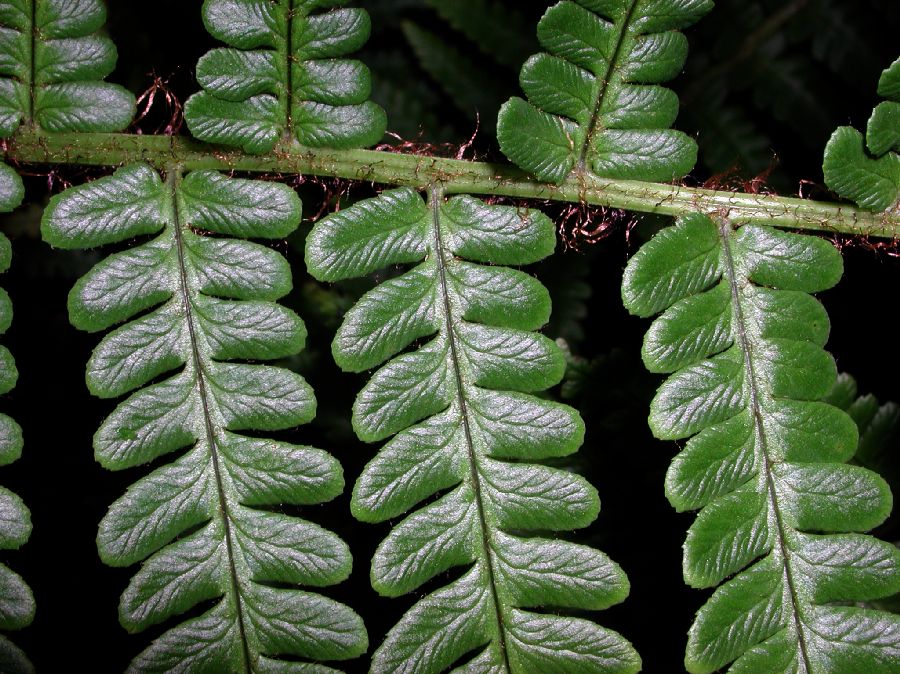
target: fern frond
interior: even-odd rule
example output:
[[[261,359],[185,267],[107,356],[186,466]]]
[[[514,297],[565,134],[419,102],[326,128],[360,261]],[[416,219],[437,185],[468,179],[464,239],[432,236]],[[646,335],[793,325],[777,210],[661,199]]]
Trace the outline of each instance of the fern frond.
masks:
[[[651,372],[675,373],[661,386],[651,405],[650,426],[661,439],[691,438],[672,464],[666,479],[666,495],[677,510],[700,510],[684,545],[684,576],[689,585],[702,588],[720,586],[698,614],[690,632],[685,663],[690,672],[713,672],[732,663],[731,672],[892,672],[900,655],[900,617],[845,604],[889,595],[900,589],[900,554],[895,547],[859,533],[880,524],[891,510],[891,493],[884,481],[871,471],[843,463],[854,456],[858,439],[856,425],[844,412],[819,400],[831,390],[836,374],[833,360],[823,349],[830,328],[826,312],[809,293],[832,287],[843,273],[840,254],[824,240],[753,225],[734,230],[730,223],[695,213],[658,234],[628,263],[623,284],[624,305],[633,313],[645,317],[663,312],[646,335],[642,356]]]
[[[509,68],[518,69],[533,47],[530,28],[518,12],[496,0],[425,0],[425,4],[431,8],[448,24],[463,35],[486,56]]]
[[[410,593],[452,567],[469,567],[461,576],[423,598],[393,627],[373,657],[372,672],[490,671],[495,672],[635,672],[641,662],[624,638],[585,619],[532,611],[541,606],[595,610],[614,604],[625,598],[629,586],[621,569],[600,552],[546,534],[584,527],[594,520],[600,507],[596,492],[582,477],[534,462],[575,452],[582,442],[583,423],[574,409],[530,395],[560,381],[564,367],[563,355],[552,341],[532,331],[547,322],[550,307],[547,291],[530,275],[499,265],[531,263],[552,253],[555,243],[553,224],[542,214],[486,204],[465,195],[446,200],[435,187],[427,203],[412,189],[395,189],[321,220],[307,241],[307,264],[314,277],[331,281],[360,276],[393,264],[416,263],[411,270],[372,289],[347,314],[332,346],[335,359],[344,370],[362,371],[384,363],[360,393],[353,408],[353,426],[361,439],[371,442],[391,438],[358,479],[350,506],[362,521],[381,522],[419,508],[394,527],[375,553],[371,574],[373,586],[387,597]]]
[[[720,98],[718,101],[704,101],[703,109],[698,109],[695,114],[689,114],[685,111],[685,122],[696,128],[702,128],[703,137],[706,142],[700,161],[714,174],[725,172],[737,165],[753,175],[765,170],[772,160],[770,147],[754,120],[742,107],[728,103]]]
[[[167,621],[203,602],[215,602],[208,611],[168,630],[131,663],[133,671],[334,671],[320,665],[296,663],[294,658],[318,661],[354,658],[366,650],[367,638],[360,618],[348,607],[297,586],[319,587],[341,582],[351,571],[349,548],[334,534],[303,519],[276,511],[281,504],[301,506],[331,500],[343,490],[340,465],[324,451],[241,433],[285,429],[310,421],[316,412],[313,391],[300,376],[284,368],[244,362],[275,359],[296,353],[303,345],[306,330],[299,316],[273,302],[292,288],[287,260],[264,246],[228,237],[282,238],[297,228],[301,204],[292,189],[279,184],[228,178],[214,171],[169,172],[164,183],[148,165],[132,164],[105,178],[67,191],[53,198],[42,220],[43,237],[55,247],[86,248],[153,234],[153,239],[104,259],[76,284],[69,297],[70,320],[79,328],[96,332],[129,320],[103,337],[87,365],[87,387],[100,398],[131,394],[103,423],[94,438],[95,456],[107,469],[120,470],[152,462],[177,451],[180,455],[139,480],[112,506],[100,525],[97,544],[103,561],[116,567],[144,562],[123,595],[119,610],[122,624],[133,632]]]
[[[846,373],[840,373],[832,389],[824,400],[848,413],[856,424],[859,432],[859,442],[853,461],[874,471],[886,479],[893,492],[900,483],[900,465],[896,459],[895,453],[900,425],[900,406],[893,402],[881,403],[873,394],[859,395],[856,380]]]
[[[854,7],[835,0],[818,0],[803,9],[801,26],[809,31],[813,56],[820,61],[825,63],[834,74],[840,77],[841,85],[862,90],[865,85],[865,78],[860,78],[860,73],[874,73],[879,71],[882,65],[871,46],[870,26],[865,25],[865,19],[881,20],[881,17],[869,16],[867,12],[854,11]]]
[[[197,64],[197,78],[204,91],[191,96],[185,105],[185,117],[192,135],[204,141],[237,146],[250,153],[269,152],[282,137],[298,140],[302,145],[346,149],[373,145],[382,137],[387,122],[383,109],[368,100],[371,86],[369,70],[360,61],[341,58],[363,46],[370,34],[370,20],[365,10],[353,8],[334,9],[345,0],[205,0],[202,17],[209,33],[230,46],[209,51]]]
[[[585,255],[558,255],[550,258],[541,264],[538,275],[550,293],[553,312],[543,332],[553,339],[563,339],[571,346],[580,345],[586,338],[585,324],[589,311],[589,302],[593,291],[589,278],[592,264]]]
[[[785,51],[779,40],[772,40],[762,46],[746,66],[750,78],[757,118],[761,115],[770,115],[795,130],[794,137],[811,148],[818,148],[834,124],[833,117],[823,105],[817,78],[821,77],[822,69],[820,65]]]
[[[35,604],[32,592],[21,576],[0,563],[0,630],[17,630],[28,626],[34,618]],[[0,486],[0,550],[19,549],[28,539],[31,532],[30,512],[19,496]],[[5,466],[17,460],[21,455],[23,444],[22,428],[6,414],[0,414],[0,466]],[[22,202],[24,191],[20,177],[14,170],[4,164],[0,164],[0,213],[12,212]],[[33,673],[33,667],[25,654],[9,639],[0,634],[0,671],[20,674]],[[16,384],[18,374],[13,357],[7,348],[0,345],[0,395],[9,392]],[[9,329],[13,316],[13,308],[8,294],[0,287],[0,336]],[[10,241],[4,234],[0,234],[0,273],[7,271],[11,264],[12,252]]]
[[[12,168],[4,163],[0,162],[0,213],[7,213],[12,211],[20,205],[24,197],[24,187],[21,179],[18,173]],[[7,250],[4,254],[7,265],[11,262],[11,250]]]
[[[373,98],[386,109],[391,110],[391,130],[404,138],[415,138],[424,128],[428,130],[429,139],[448,142],[457,140],[459,135],[441,113],[447,109],[441,92],[427,78],[409,78],[409,58],[405,51],[400,50],[398,40],[388,49],[372,51],[366,61],[378,75],[373,81]]]
[[[477,116],[484,121],[484,130],[488,133],[494,133],[494,121],[490,118],[502,102],[502,97],[495,92],[502,88],[497,78],[493,77],[480,61],[461,49],[444,41],[439,36],[411,21],[405,21],[402,25],[403,34],[416,56],[420,65],[445,92],[456,107],[466,115],[466,119],[473,119]]]
[[[883,477],[895,493],[900,483],[900,465],[896,452],[900,422],[900,406],[893,402],[881,404],[873,394],[859,395],[855,378],[845,373],[840,373],[832,389],[823,400],[847,412],[856,424],[859,432],[859,443],[852,462],[876,472]],[[880,599],[866,602],[861,605],[900,614],[900,589],[894,595]],[[884,525],[885,538],[893,528],[890,521]],[[894,545],[900,549],[900,542],[895,540]]]
[[[101,81],[114,70],[117,55],[115,47],[109,39],[96,34],[105,22],[106,10],[101,0],[16,0],[0,4],[0,135],[9,136],[21,123],[32,124],[44,130],[57,132],[74,131],[117,131],[126,127],[133,117],[135,105],[133,95],[122,87]]]
[[[678,114],[678,99],[672,91],[658,85],[679,74],[687,54],[687,39],[677,30],[693,24],[713,7],[711,0],[565,0],[548,9],[538,25],[538,38],[547,52],[531,57],[522,68],[520,82],[529,101],[514,97],[503,106],[498,117],[498,140],[505,155],[514,163],[543,180],[559,183],[576,170],[611,178],[669,181],[683,177],[693,168],[697,154],[696,143],[686,135],[669,128]]]
[[[865,140],[861,133],[852,127],[839,127],[832,136],[825,149],[823,168],[826,185],[843,197],[855,201],[860,207],[875,211],[886,210],[900,200],[900,57],[893,64],[882,73],[878,87],[878,93],[887,100],[878,104],[869,120]]]

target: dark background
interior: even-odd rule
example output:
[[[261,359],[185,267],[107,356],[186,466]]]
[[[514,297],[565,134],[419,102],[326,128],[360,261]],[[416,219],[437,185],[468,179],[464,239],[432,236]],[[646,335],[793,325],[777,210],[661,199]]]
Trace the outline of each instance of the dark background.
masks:
[[[92,175],[71,167],[36,167],[27,182],[29,203],[2,225],[14,242],[14,265],[3,281],[15,304],[15,322],[4,340],[18,360],[19,384],[1,405],[24,427],[26,446],[22,460],[2,471],[0,481],[21,495],[32,511],[35,532],[24,549],[1,555],[32,586],[38,603],[35,624],[13,637],[41,671],[120,672],[148,640],[147,635],[127,635],[117,622],[117,599],[135,569],[109,569],[100,564],[94,543],[96,526],[109,504],[146,470],[109,473],[94,462],[90,439],[113,403],[91,399],[84,385],[84,365],[97,338],[69,327],[64,305],[69,287],[99,258],[96,254],[53,251],[39,240],[38,219],[49,190]],[[643,372],[638,351],[647,323],[627,316],[618,296],[622,270],[629,256],[663,221],[647,217],[636,224],[614,213],[593,214],[609,226],[606,238],[595,243],[573,234],[577,217],[562,225],[570,245],[534,271],[553,290],[555,316],[546,334],[565,339],[576,360],[564,388],[553,391],[581,409],[588,428],[585,445],[574,462],[599,490],[604,510],[585,536],[623,566],[633,585],[627,602],[595,616],[598,621],[626,635],[642,655],[647,673],[681,671],[685,635],[695,611],[709,594],[685,588],[681,578],[681,542],[694,515],[676,515],[663,496],[663,476],[676,446],[652,440],[646,426],[647,405],[659,380]],[[760,2],[721,0],[712,14],[687,32],[692,48],[685,74],[672,84],[683,98],[678,127],[698,137],[702,157],[688,184],[701,184],[712,176],[718,185],[740,188],[742,181],[764,173],[769,190],[796,195],[801,180],[811,181],[803,193],[827,199],[821,184],[821,153],[834,126],[850,123],[862,129],[873,106],[878,75],[900,52],[900,5],[895,0]],[[374,70],[374,98],[388,110],[389,130],[416,142],[460,144],[472,136],[478,112],[481,126],[473,148],[481,158],[499,158],[493,134],[497,107],[517,90],[518,65],[535,50],[534,25],[549,2],[496,2],[505,13],[492,45],[475,45],[434,9],[445,4],[420,0],[360,0],[373,17],[373,38],[360,57]],[[366,620],[372,646],[421,594],[394,600],[379,599],[368,584],[368,560],[389,527],[358,524],[348,516],[349,487],[376,448],[357,443],[349,429],[349,409],[365,378],[340,374],[329,358],[329,343],[344,311],[365,284],[326,286],[310,281],[302,266],[302,233],[280,246],[295,265],[295,291],[287,300],[306,320],[311,334],[308,349],[292,363],[315,386],[320,410],[317,422],[286,437],[328,448],[343,463],[348,485],[345,495],[330,504],[307,509],[309,518],[339,532],[355,551],[355,571],[348,582],[326,593],[352,605]],[[822,295],[833,322],[830,346],[841,370],[855,374],[862,390],[885,400],[896,399],[898,329],[895,320],[900,274],[894,246],[842,238],[847,274],[839,287]],[[119,48],[119,67],[111,79],[140,94],[159,76],[181,102],[194,91],[193,65],[214,43],[203,30],[197,2],[112,0],[107,29]],[[171,119],[162,89],[139,128],[147,134],[163,130]],[[311,184],[300,188],[309,215],[319,210],[323,188]],[[365,671],[368,660],[346,663],[347,671]],[[353,188],[349,198],[366,197],[368,187]],[[548,205],[547,212],[561,220],[565,209]],[[879,532],[898,539],[895,526]],[[443,576],[426,589],[447,583]],[[328,192],[332,206],[339,189]]]

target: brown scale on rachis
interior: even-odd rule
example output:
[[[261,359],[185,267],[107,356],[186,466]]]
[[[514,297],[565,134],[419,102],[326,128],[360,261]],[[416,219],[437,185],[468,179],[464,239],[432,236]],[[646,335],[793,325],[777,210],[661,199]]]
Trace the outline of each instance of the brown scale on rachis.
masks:
[[[556,219],[559,238],[563,243],[564,249],[579,251],[586,246],[593,245],[620,231],[624,231],[626,246],[630,241],[630,235],[638,219],[630,213],[621,209],[598,206],[591,206],[585,203],[564,205]]]
[[[857,235],[835,234],[829,238],[833,245],[841,252],[845,249],[857,248],[873,253],[883,255],[894,258],[900,258],[900,241],[897,239],[884,239],[871,237],[864,235]]]
[[[475,128],[470,138],[461,144],[451,143],[432,143],[423,141],[421,132],[415,139],[409,140],[402,138],[399,134],[389,131],[385,133],[396,142],[381,143],[375,147],[375,151],[414,155],[414,156],[451,158],[459,160],[466,159],[466,155],[472,150],[480,129],[480,118],[476,115]],[[478,158],[473,150],[470,159],[474,161]]]
[[[165,114],[167,118],[153,133],[157,135],[165,135],[170,136],[177,135],[183,126],[184,120],[182,103],[175,94],[169,84],[173,75],[163,78],[152,72],[147,75],[152,79],[150,86],[135,100],[138,112],[131,126],[136,134],[143,134],[144,130],[140,127],[140,123],[145,120],[158,101],[163,101],[165,106]]]

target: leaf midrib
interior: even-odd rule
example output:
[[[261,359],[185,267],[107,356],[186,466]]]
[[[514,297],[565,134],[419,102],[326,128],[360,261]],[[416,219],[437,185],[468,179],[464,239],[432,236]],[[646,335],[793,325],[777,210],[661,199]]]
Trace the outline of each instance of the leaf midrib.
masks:
[[[776,544],[781,557],[784,578],[789,591],[791,603],[791,616],[797,635],[799,648],[805,672],[813,672],[801,616],[800,601],[797,590],[790,559],[790,552],[787,545],[787,536],[772,470],[773,461],[770,454],[762,417],[763,413],[760,401],[760,391],[753,359],[753,350],[748,336],[746,317],[743,310],[730,238],[733,232],[730,222],[724,219],[719,222],[719,234],[722,242],[725,264],[725,272],[732,296],[734,323],[736,327],[737,344],[742,353],[745,372],[745,379],[748,383],[751,411],[753,418],[756,445],[763,460],[762,469],[765,475],[767,498],[776,522]]]
[[[293,79],[293,25],[295,10],[294,0],[282,0],[286,11],[286,34],[284,38],[285,51],[283,57],[285,64],[285,116],[285,131],[288,141],[292,141],[294,136],[293,111],[294,84]]]
[[[31,0],[30,5],[30,23],[29,27],[30,41],[30,47],[28,51],[29,62],[28,65],[28,80],[25,84],[29,88],[27,117],[26,121],[36,127],[35,112],[36,105],[35,94],[36,62],[37,22],[36,17],[38,0]]]
[[[507,652],[505,622],[497,586],[491,550],[492,544],[490,528],[485,511],[477,459],[469,417],[467,400],[464,389],[465,381],[462,372],[457,346],[452,305],[446,275],[446,262],[440,224],[440,207],[443,200],[443,193],[439,187],[432,185],[429,190],[429,204],[431,208],[435,263],[439,273],[439,280],[445,327],[456,385],[457,399],[464,431],[469,469],[469,480],[471,484],[479,520],[482,548],[482,559],[488,578],[497,626],[498,644],[505,672],[512,672]]]
[[[179,289],[190,341],[191,354],[202,410],[217,492],[219,508],[225,539],[232,598],[235,605],[242,652],[243,667],[245,672],[253,672],[240,590],[241,579],[236,566],[230,510],[224,486],[215,430],[210,408],[209,396],[205,380],[203,358],[199,346],[191,299],[192,295],[185,263],[185,248],[183,238],[183,225],[178,205],[177,190],[182,176],[176,168],[168,172],[166,183],[172,204],[174,237],[176,245],[179,279]]]
[[[587,156],[597,131],[597,127],[612,75],[617,70],[622,48],[639,0],[631,0],[628,8],[620,25],[619,33],[616,37],[616,43],[611,55],[605,72],[602,77],[596,75],[600,81],[600,85],[582,146],[580,150],[577,165],[578,171],[584,171],[586,167]]]

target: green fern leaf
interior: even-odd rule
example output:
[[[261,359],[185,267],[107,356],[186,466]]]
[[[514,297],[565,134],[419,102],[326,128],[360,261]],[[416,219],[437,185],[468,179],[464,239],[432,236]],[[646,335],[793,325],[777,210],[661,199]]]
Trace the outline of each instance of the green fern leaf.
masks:
[[[86,248],[152,234],[155,238],[106,258],[76,284],[68,299],[72,323],[86,330],[101,330],[131,319],[107,334],[94,351],[87,368],[87,385],[96,396],[115,397],[131,393],[103,423],[94,438],[95,456],[108,469],[119,470],[145,464],[178,450],[181,456],[137,481],[110,509],[99,526],[98,545],[102,560],[115,567],[144,562],[121,598],[120,621],[131,632],[168,620],[206,600],[216,602],[208,611],[168,630],[132,662],[133,671],[334,671],[320,666],[278,659],[338,660],[356,657],[367,649],[367,638],[359,617],[345,606],[297,586],[322,587],[342,581],[351,571],[349,548],[332,533],[308,521],[272,510],[280,504],[305,505],[331,500],[343,490],[341,467],[324,451],[239,433],[285,429],[310,421],[316,412],[312,390],[299,375],[279,367],[228,361],[269,360],[293,354],[302,348],[306,329],[298,316],[273,302],[291,288],[290,267],[280,255],[260,245],[227,237],[283,238],[300,224],[300,203],[292,189],[279,184],[227,178],[213,171],[169,172],[164,183],[151,167],[134,163],[108,177],[70,190],[52,199],[41,224],[45,240],[60,248]]]
[[[230,46],[209,51],[197,64],[197,78],[204,91],[190,97],[185,106],[185,118],[193,135],[204,141],[237,146],[250,153],[269,152],[282,137],[299,140],[302,145],[346,149],[373,145],[382,137],[387,123],[383,109],[368,100],[371,86],[369,70],[359,61],[340,58],[360,48],[369,37],[370,21],[364,9],[333,9],[344,0],[205,0],[202,17],[209,33]]]
[[[734,230],[729,223],[695,213],[658,234],[629,262],[622,285],[625,306],[642,317],[663,312],[647,333],[642,354],[650,371],[675,373],[662,385],[651,405],[650,424],[657,438],[691,438],[669,468],[666,495],[678,511],[701,509],[684,545],[684,577],[693,587],[719,587],[698,614],[690,632],[685,662],[689,672],[713,672],[732,663],[730,672],[892,672],[900,655],[900,617],[845,604],[886,596],[900,589],[900,554],[895,547],[859,533],[879,525],[891,510],[891,493],[884,481],[871,471],[844,463],[857,451],[857,428],[847,414],[819,400],[831,391],[836,375],[833,359],[823,350],[830,326],[824,309],[809,293],[832,287],[843,273],[840,254],[824,240],[751,225]]]
[[[900,102],[890,101],[885,101],[877,105],[867,125],[867,147],[872,154],[879,156],[892,150],[895,154],[900,151]]]
[[[520,81],[528,101],[516,97],[505,103],[498,117],[498,140],[505,155],[517,165],[545,181],[561,182],[576,169],[611,178],[669,181],[684,177],[696,164],[696,143],[683,133],[669,129],[678,114],[678,100],[673,92],[658,85],[679,74],[687,54],[687,41],[677,29],[692,25],[712,8],[711,0],[565,0],[548,9],[538,25],[538,38],[547,52],[531,57],[522,68]]]
[[[48,131],[117,131],[126,127],[133,117],[135,105],[133,95],[120,86],[100,81],[114,70],[117,55],[115,47],[109,39],[95,34],[105,22],[106,10],[101,0],[13,0],[0,6],[0,135],[9,136],[21,123],[32,124]]]
[[[826,185],[840,195],[856,202],[860,207],[875,211],[883,211],[895,203],[900,195],[900,155],[890,151],[877,158],[870,157],[865,148],[865,141],[861,133],[852,127],[839,127],[832,136],[826,147],[823,168]]]
[[[894,457],[900,423],[900,406],[893,402],[881,404],[873,394],[858,395],[857,384],[853,376],[843,373],[838,376],[834,387],[823,400],[845,411],[855,422],[859,431],[859,443],[853,459],[855,463],[875,471],[885,478],[894,492],[900,481],[900,467]]]
[[[24,652],[12,642],[4,636],[0,635],[0,671],[7,672],[11,674],[33,674],[34,668]]]
[[[887,99],[896,101],[900,100],[900,59],[898,59],[880,75],[877,91],[879,95]]]
[[[31,624],[35,613],[35,603],[31,590],[22,578],[4,564],[0,564],[0,630],[17,630]],[[30,512],[19,496],[0,486],[0,550],[19,549],[28,540],[31,530]],[[14,420],[5,414],[0,414],[0,466],[7,465],[17,460],[21,455],[23,444],[22,430]],[[4,164],[0,164],[0,212],[10,212],[21,204],[24,193],[23,185],[17,173]],[[31,663],[22,651],[6,637],[0,635],[0,671],[22,674],[34,671]],[[6,347],[0,346],[0,395],[9,392],[16,384],[18,374],[13,357]],[[13,308],[8,294],[0,287],[0,336],[7,331],[12,323]],[[11,244],[5,235],[0,234],[0,274],[8,270],[12,256]]]
[[[826,185],[843,197],[855,201],[860,207],[875,211],[887,210],[900,199],[900,58],[882,73],[879,83],[878,93],[888,99],[877,106],[869,120],[865,141],[861,133],[850,127],[839,127],[832,136],[825,149],[823,168]]]
[[[0,212],[5,213],[12,211],[20,205],[24,197],[24,186],[18,173],[12,168],[5,164],[0,163]],[[7,243],[3,247],[2,257],[0,257],[0,265],[4,270],[8,269],[11,259],[11,250]]]
[[[879,104],[874,110],[867,127],[867,143],[869,151],[876,156],[881,155],[891,150],[895,153],[900,153],[900,59],[899,59],[881,74],[878,87],[878,93],[887,100]]]
[[[596,491],[580,476],[533,462],[574,453],[581,443],[584,425],[574,409],[527,394],[558,383],[564,371],[563,355],[552,341],[531,331],[546,323],[550,311],[548,292],[531,276],[499,265],[531,263],[550,254],[555,244],[553,224],[542,214],[486,204],[465,195],[446,200],[433,188],[427,205],[413,189],[396,189],[321,220],[309,235],[306,258],[311,274],[329,282],[364,275],[388,265],[414,263],[413,269],[370,290],[347,314],[332,346],[337,363],[345,370],[362,371],[390,361],[374,374],[353,405],[353,426],[361,439],[372,442],[391,438],[358,479],[351,502],[354,515],[363,521],[381,522],[420,506],[392,529],[373,557],[372,584],[382,595],[397,596],[412,592],[452,567],[470,566],[461,576],[418,601],[391,631],[373,657],[372,672],[488,671],[495,672],[635,672],[641,664],[637,654],[621,636],[584,619],[532,611],[539,606],[595,610],[622,601],[629,590],[620,568],[598,551],[538,532],[563,531],[584,527],[596,518],[599,507]],[[404,349],[424,338],[418,349]]]

